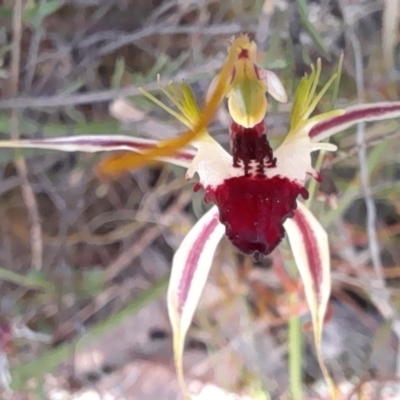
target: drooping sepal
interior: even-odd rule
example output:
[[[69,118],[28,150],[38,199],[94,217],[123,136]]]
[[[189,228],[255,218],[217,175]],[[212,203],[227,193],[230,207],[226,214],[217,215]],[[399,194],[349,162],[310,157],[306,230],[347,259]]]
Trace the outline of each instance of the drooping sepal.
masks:
[[[302,203],[298,202],[298,206],[294,214],[293,218],[285,220],[284,226],[301,279],[303,283],[306,300],[311,314],[315,343],[318,360],[326,381],[330,388],[332,398],[336,398],[337,390],[325,365],[321,353],[321,346],[323,326],[331,290],[330,254],[329,249],[328,235],[325,230],[314,216]]]
[[[182,361],[185,338],[208,277],[216,249],[225,232],[225,228],[219,221],[218,209],[214,206],[199,220],[186,236],[174,256],[173,261],[167,297],[168,310],[173,332],[173,345],[176,368],[180,384],[186,396],[189,397],[188,391],[185,382]]]

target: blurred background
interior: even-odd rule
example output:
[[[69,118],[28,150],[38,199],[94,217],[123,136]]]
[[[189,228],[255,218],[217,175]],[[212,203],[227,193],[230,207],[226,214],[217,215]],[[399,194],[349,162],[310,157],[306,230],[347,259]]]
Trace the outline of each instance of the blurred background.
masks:
[[[183,168],[157,164],[110,179],[99,178],[94,169],[107,155],[0,150],[0,370],[0,399],[181,399],[174,371],[165,297],[172,256],[185,234],[207,208],[200,193],[192,193],[193,182],[185,182]],[[0,138],[33,138],[83,134],[126,134],[162,140],[178,133],[184,128],[138,94],[138,87],[157,89],[157,78],[190,82],[201,104],[209,82],[222,65],[230,37],[245,31],[258,45],[260,65],[276,71],[291,98],[300,78],[319,57],[323,63],[323,83],[336,70],[340,55],[344,53],[343,71],[337,99],[330,92],[320,106],[325,110],[335,106],[398,99],[400,87],[399,0],[6,0],[0,1]],[[396,315],[400,304],[400,163],[399,120],[364,125],[367,156],[361,154],[354,128],[332,138],[341,150],[314,160],[322,167],[324,182],[315,191],[310,207],[330,234],[333,287],[322,352],[334,377],[350,398],[400,398],[396,363],[400,353]],[[221,242],[212,272],[187,342],[184,363],[189,386],[202,399],[288,399],[296,370],[301,372],[299,399],[328,398],[313,349],[313,338],[302,290],[295,278],[278,267],[281,255],[290,266],[290,253],[286,244],[260,263],[238,253],[228,241]],[[271,99],[267,123],[271,140],[278,144],[287,130],[291,104],[278,105]],[[375,207],[378,250],[371,261],[365,196]],[[228,114],[222,106],[209,131],[226,147]],[[369,169],[369,180],[360,180],[360,164]],[[293,294],[299,300],[295,310],[290,305]],[[288,329],[288,320],[300,322],[300,330],[295,323]],[[289,365],[289,352],[296,355]]]

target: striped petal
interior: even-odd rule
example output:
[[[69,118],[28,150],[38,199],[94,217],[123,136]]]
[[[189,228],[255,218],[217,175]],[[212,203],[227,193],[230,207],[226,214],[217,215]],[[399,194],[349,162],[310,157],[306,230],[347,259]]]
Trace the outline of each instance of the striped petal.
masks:
[[[324,119],[315,124],[310,130],[309,135],[312,139],[313,142],[321,141],[354,125],[361,122],[369,122],[395,118],[400,118],[400,102],[396,102],[384,102],[353,106],[345,109],[343,114]]]
[[[174,255],[172,268],[167,297],[168,310],[173,332],[173,342],[175,361],[179,382],[186,396],[189,397],[187,388],[184,380],[182,360],[184,347],[185,338],[210,271],[216,249],[225,232],[225,228],[219,221],[219,215],[217,207],[213,207],[200,219],[187,235]]]
[[[330,387],[332,395],[336,395],[336,390],[332,380],[326,368],[321,355],[321,343],[324,318],[326,312],[331,290],[330,261],[330,256],[328,238],[327,233],[315,217],[302,203],[298,202],[298,207],[294,214],[293,218],[287,219],[284,225],[296,264],[303,283],[306,298],[311,314],[316,348],[319,364],[327,382]]]
[[[54,138],[37,139],[13,141],[14,140],[4,141],[0,141],[0,148],[21,148],[42,149],[55,150],[67,152],[90,152],[115,151],[120,150],[141,153],[146,152],[158,146],[158,141],[148,139],[144,139],[123,135],[85,135],[83,136],[78,136]],[[185,149],[179,149],[173,156],[167,157],[161,157],[160,160],[187,168],[195,155],[195,150]],[[112,160],[107,160],[107,168],[119,171],[124,162],[124,155],[118,155]],[[131,166],[127,164],[124,171],[129,170]]]

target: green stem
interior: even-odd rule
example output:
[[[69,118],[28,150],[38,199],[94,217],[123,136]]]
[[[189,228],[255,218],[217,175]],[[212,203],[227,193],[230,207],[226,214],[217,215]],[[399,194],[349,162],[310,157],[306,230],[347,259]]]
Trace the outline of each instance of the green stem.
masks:
[[[30,289],[41,289],[48,293],[52,293],[53,289],[51,284],[43,279],[40,278],[40,276],[22,275],[13,271],[4,268],[0,268],[0,280],[11,282],[15,284],[23,286]]]
[[[289,352],[289,369],[290,391],[292,400],[301,400],[302,398],[302,335],[300,318],[296,315],[289,319],[289,336],[288,340]],[[298,293],[294,293],[290,295],[290,302],[291,306],[296,306],[298,303]]]

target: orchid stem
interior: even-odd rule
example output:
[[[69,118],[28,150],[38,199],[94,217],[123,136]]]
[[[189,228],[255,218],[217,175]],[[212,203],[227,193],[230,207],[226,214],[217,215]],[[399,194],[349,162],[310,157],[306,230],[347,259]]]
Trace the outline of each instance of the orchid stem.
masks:
[[[293,400],[301,400],[302,398],[302,335],[300,318],[294,314],[289,321],[289,336],[288,340],[289,350],[289,374],[291,398]],[[293,308],[298,302],[298,293],[294,293],[290,295],[290,304]]]
[[[295,291],[289,294],[289,303],[291,312],[291,316],[288,323],[288,352],[289,357],[288,361],[289,377],[289,387],[292,400],[302,400],[302,362],[303,344],[302,346],[303,337],[301,327],[301,322],[297,312],[297,307],[299,300],[299,295],[297,291]],[[298,276],[298,272],[296,266],[293,262],[286,262],[286,267],[292,279],[297,280]]]

